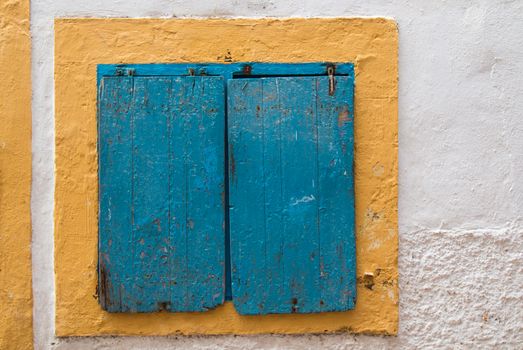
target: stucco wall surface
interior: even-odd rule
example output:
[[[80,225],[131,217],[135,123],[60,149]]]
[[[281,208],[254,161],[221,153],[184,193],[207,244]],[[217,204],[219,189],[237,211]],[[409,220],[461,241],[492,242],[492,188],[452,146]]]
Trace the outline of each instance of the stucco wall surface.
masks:
[[[397,264],[397,32],[395,22],[383,18],[241,19],[76,19],[68,18],[55,20],[55,206],[54,248],[56,335],[61,336],[212,334],[258,334],[265,333],[294,334],[349,331],[356,333],[396,334],[398,321]],[[334,313],[240,316],[230,302],[203,313],[175,313],[111,314],[103,311],[95,298],[97,282],[98,219],[96,89],[96,65],[100,63],[209,62],[222,62],[226,60],[241,61],[293,62],[330,61],[354,62],[357,82],[354,99],[354,113],[357,117],[354,127],[354,188],[355,194],[357,303],[354,310]],[[365,273],[374,274],[372,288],[365,287]],[[200,38],[223,38],[212,43]]]
[[[30,198],[31,180],[31,74],[29,22],[29,1],[0,1],[0,8],[0,219],[0,349],[32,349],[32,344],[31,246]]]
[[[432,348],[521,348],[523,343],[523,185],[523,83],[523,3],[518,1],[455,1],[449,2],[396,0],[391,2],[340,0],[312,1],[177,1],[159,0],[127,1],[33,0],[31,18],[33,42],[33,195],[32,199],[35,348],[40,349],[147,348],[212,349],[315,349],[319,348],[342,349],[386,348],[399,349]],[[382,16],[394,18],[399,26],[399,223],[400,325],[397,338],[347,334],[314,336],[245,336],[146,338],[54,338],[53,216],[54,160],[53,17],[89,17],[251,17]]]

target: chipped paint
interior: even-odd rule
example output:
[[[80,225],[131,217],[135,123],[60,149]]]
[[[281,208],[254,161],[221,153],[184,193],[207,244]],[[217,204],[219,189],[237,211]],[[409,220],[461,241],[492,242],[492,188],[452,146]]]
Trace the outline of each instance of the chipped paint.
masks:
[[[289,333],[349,331],[396,334],[398,321],[397,264],[397,34],[395,23],[384,19],[335,19],[247,20],[95,19],[65,19],[56,21],[55,62],[56,86],[56,171],[55,221],[56,331],[58,335],[130,334],[135,335],[254,333]],[[355,180],[358,277],[380,266],[382,271],[372,291],[358,282],[358,302],[354,311],[308,315],[273,315],[258,317],[241,317],[229,303],[203,314],[110,314],[103,312],[92,296],[96,289],[97,222],[96,147],[96,69],[97,63],[220,62],[225,61],[314,62],[355,62],[357,87],[355,97]],[[382,216],[366,224],[365,214],[368,207]],[[374,177],[372,167],[378,160],[384,167],[383,176]],[[383,244],[375,250],[368,249],[376,236],[383,240]],[[194,39],[206,37],[210,32],[221,40],[212,42]],[[360,64],[359,57],[374,56]],[[390,280],[392,284],[381,284],[380,280]],[[392,290],[395,299],[388,298]],[[80,245],[76,237],[82,237]]]
[[[295,199],[291,204],[291,206],[295,206],[301,203],[307,203],[316,200],[315,196],[312,194],[308,196],[303,196],[303,197],[299,199]],[[311,182],[314,184],[314,180]],[[314,187],[314,185],[312,186]]]
[[[222,77],[210,76],[173,76],[165,75],[128,77],[115,74],[100,78],[98,131],[100,204],[99,221],[99,265],[100,305],[109,312],[203,311],[223,303],[223,270],[225,254],[224,210],[220,196],[224,186],[224,81]],[[133,67],[116,67],[117,71],[136,71]],[[182,219],[183,225],[178,225],[177,217]],[[176,288],[169,281],[177,281]],[[206,278],[210,273],[214,278]]]

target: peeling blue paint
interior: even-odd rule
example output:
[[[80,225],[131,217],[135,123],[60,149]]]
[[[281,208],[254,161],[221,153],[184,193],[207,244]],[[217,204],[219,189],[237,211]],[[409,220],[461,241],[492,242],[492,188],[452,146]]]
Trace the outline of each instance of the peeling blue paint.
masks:
[[[301,64],[235,63],[229,64],[98,65],[99,107],[99,173],[100,193],[99,288],[101,305],[110,312],[205,311],[233,297],[236,308],[242,314],[297,313],[348,310],[355,305],[354,197],[352,170],[353,148],[353,96],[354,74],[352,64],[313,63]],[[335,79],[326,76],[328,70],[335,74]]]
[[[353,81],[351,77],[336,77],[335,91],[329,94],[329,77],[275,77],[255,79],[229,80],[228,88],[229,143],[232,147],[235,166],[230,177],[236,180],[230,182],[230,223],[233,301],[238,313],[249,315],[280,313],[310,313],[330,311],[344,311],[354,308],[356,293],[356,277],[353,172]]]
[[[103,77],[100,86],[99,132],[100,233],[99,252],[101,305],[109,312],[191,311],[204,311],[223,303],[224,297],[225,254],[224,207],[221,197],[224,186],[224,163],[216,160],[224,158],[224,85],[222,77],[172,77],[168,76],[146,77],[131,76]]]

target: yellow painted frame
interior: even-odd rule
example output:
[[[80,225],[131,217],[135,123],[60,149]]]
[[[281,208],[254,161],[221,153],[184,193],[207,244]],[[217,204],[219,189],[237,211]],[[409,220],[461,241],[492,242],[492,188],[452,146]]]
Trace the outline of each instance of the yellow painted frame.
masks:
[[[0,7],[0,100],[0,273],[0,349],[33,349],[33,335],[32,318],[33,314],[31,248],[31,220],[30,203],[31,181],[31,64],[30,6],[29,0],[20,1],[1,1]]]
[[[130,335],[294,333],[314,333],[343,331],[388,334],[396,334],[398,325],[398,307],[397,154],[398,117],[397,112],[397,29],[394,21],[378,18],[345,18],[317,19],[233,19],[58,19],[55,23],[56,147],[55,232],[56,308],[56,332],[58,336],[87,336],[107,334]],[[321,61],[354,62],[356,73],[355,114],[355,181],[356,203],[358,297],[355,310],[345,312],[304,315],[239,316],[230,302],[212,311],[196,313],[111,314],[103,311],[96,301],[97,267],[97,199],[96,64],[106,63],[236,62],[238,61],[293,62],[316,62]]]

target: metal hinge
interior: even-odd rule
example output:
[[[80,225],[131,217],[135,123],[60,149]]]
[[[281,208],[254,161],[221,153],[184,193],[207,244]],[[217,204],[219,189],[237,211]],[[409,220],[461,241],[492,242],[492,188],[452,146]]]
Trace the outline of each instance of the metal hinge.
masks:
[[[335,89],[335,80],[334,76],[335,72],[335,68],[333,65],[329,65],[327,68],[327,72],[329,79],[329,94],[330,96],[334,95]]]
[[[134,76],[135,74],[135,69],[133,68],[117,67],[115,71],[115,75],[118,76]]]
[[[205,68],[201,68],[197,71],[196,72],[194,68],[189,68],[188,71],[188,75],[191,76],[206,76],[207,74],[207,72]]]

